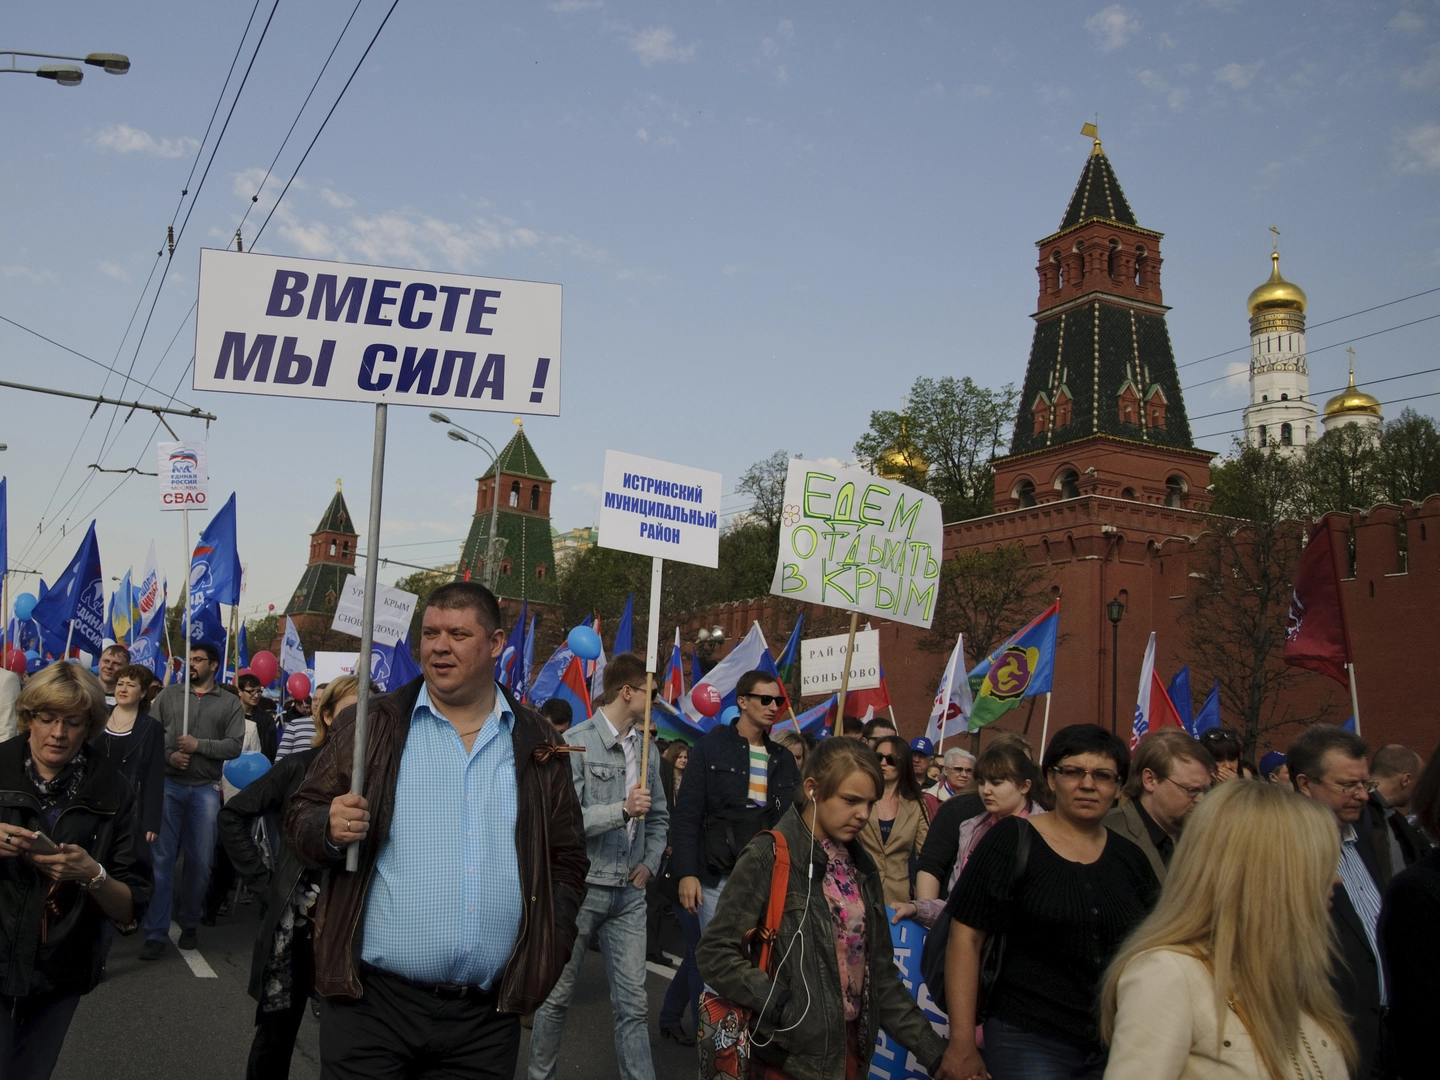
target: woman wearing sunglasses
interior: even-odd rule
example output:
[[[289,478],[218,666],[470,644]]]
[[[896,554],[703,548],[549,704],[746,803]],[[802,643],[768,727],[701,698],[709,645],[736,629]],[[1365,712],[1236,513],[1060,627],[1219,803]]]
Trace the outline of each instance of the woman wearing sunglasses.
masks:
[[[1134,843],[1108,831],[1103,822],[1127,773],[1130,755],[1124,743],[1102,727],[1086,724],[1061,728],[1046,750],[1041,771],[1056,797],[1054,811],[1027,820],[1012,816],[997,823],[974,850],[946,908],[953,919],[946,961],[946,989],[951,1039],[944,1062],[953,1075],[971,1080],[1102,1080],[1107,1058],[1097,1022],[1096,1003],[1105,969],[1127,935],[1145,918],[1159,893],[1159,884],[1145,856]],[[984,1058],[974,1041],[983,946],[991,934],[1005,934],[1003,961],[984,1002]],[[1022,871],[1017,875],[1020,851],[1026,852]]]
[[[858,839],[879,867],[885,902],[890,905],[906,903],[913,897],[913,866],[925,842],[929,827],[929,814],[914,774],[910,749],[899,736],[887,736],[878,740],[875,747],[884,783],[883,792]]]

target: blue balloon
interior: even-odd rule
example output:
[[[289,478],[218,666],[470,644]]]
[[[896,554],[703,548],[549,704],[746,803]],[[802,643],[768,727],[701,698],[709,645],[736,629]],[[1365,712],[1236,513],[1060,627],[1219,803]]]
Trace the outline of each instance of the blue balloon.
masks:
[[[601,655],[602,649],[601,639],[590,627],[582,625],[571,630],[567,638],[567,642],[572,652],[583,660],[589,661],[597,659]]]
[[[41,659],[40,655],[35,649],[25,650],[25,655],[28,660],[37,660]]]
[[[225,778],[230,784],[238,789],[242,789],[269,771],[271,764],[263,753],[252,751],[241,754],[238,758],[227,761],[223,768]]]
[[[737,720],[740,715],[740,709],[736,706],[732,705],[725,708],[719,715],[717,722],[717,726],[722,725],[728,725]]]
[[[14,602],[14,613],[16,618],[22,621],[26,621],[32,618],[34,608],[38,602],[38,598],[29,592],[18,594]]]

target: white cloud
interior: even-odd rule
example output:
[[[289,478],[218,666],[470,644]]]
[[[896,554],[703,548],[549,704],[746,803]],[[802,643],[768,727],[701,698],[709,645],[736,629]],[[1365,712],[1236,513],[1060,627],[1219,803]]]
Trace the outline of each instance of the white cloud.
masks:
[[[1068,87],[1045,84],[1036,87],[1035,92],[1037,101],[1044,106],[1048,106],[1066,103],[1071,100],[1072,94]]]
[[[930,98],[937,99],[943,99],[945,96],[945,87],[943,83],[937,80],[930,86],[921,91],[918,97],[922,99]]]
[[[587,10],[596,10],[604,7],[602,0],[556,0],[548,5],[551,10],[563,14],[574,13]]]
[[[323,187],[319,192],[327,204],[337,209],[350,209],[356,205],[356,199]]]
[[[1411,172],[1440,170],[1440,123],[1427,123],[1418,126],[1402,136],[1401,165],[1403,171]]]
[[[594,498],[600,497],[602,490],[600,484],[593,482],[585,482],[572,485],[570,488],[571,492]]]
[[[0,265],[0,277],[9,280],[23,280],[35,285],[56,283],[58,279],[54,273],[48,270],[36,271],[26,266],[14,264]]]
[[[184,136],[175,139],[163,138],[158,140],[145,131],[122,124],[108,126],[93,137],[94,144],[123,153],[142,152],[168,158],[181,157],[196,150],[199,145],[192,137]]]
[[[1425,59],[1415,66],[1402,70],[1401,81],[1404,86],[1413,89],[1424,89],[1435,83],[1440,76],[1440,42],[1430,46]]]
[[[1401,9],[1387,25],[1389,29],[1405,32],[1416,32],[1424,30],[1426,26],[1426,21],[1424,17],[1415,11]]]
[[[1169,107],[1173,110],[1180,110],[1190,96],[1190,91],[1186,88],[1174,86],[1160,74],[1152,70],[1146,69],[1138,73],[1137,77],[1143,86],[1152,91],[1165,96]]]
[[[996,92],[993,86],[985,84],[967,84],[960,87],[959,92],[962,97],[974,100],[983,100],[992,97]]]
[[[635,133],[635,138],[643,142],[650,142],[650,136],[645,128],[641,127]]]
[[[122,282],[128,282],[130,278],[129,274],[119,265],[113,262],[107,261],[101,261],[96,264],[99,271],[108,276]]]
[[[1214,81],[1235,90],[1242,90],[1248,87],[1262,66],[1261,62],[1257,61],[1250,64],[1243,65],[1237,62],[1232,62],[1214,71]]]
[[[1113,4],[1088,18],[1084,25],[1091,34],[1098,49],[1103,52],[1112,51],[1125,45],[1139,30],[1139,17],[1119,4]]]
[[[683,46],[679,45],[674,31],[665,27],[656,27],[631,34],[629,40],[630,47],[640,59],[642,64],[647,67],[664,62],[684,62],[692,59],[697,47],[694,43]]]

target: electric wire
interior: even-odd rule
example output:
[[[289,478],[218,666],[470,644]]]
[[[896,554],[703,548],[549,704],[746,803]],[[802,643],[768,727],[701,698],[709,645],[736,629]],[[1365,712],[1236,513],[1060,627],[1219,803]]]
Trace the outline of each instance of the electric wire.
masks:
[[[393,0],[391,5],[322,122],[270,210],[260,228],[251,242],[251,249],[254,250],[269,223],[314,147],[377,40],[400,0]]]
[[[1385,401],[1378,403],[1382,406],[1405,403],[1440,396],[1440,390]],[[1201,436],[1196,436],[1193,441],[1197,442],[1203,439],[1210,439],[1229,434],[1239,434],[1245,431],[1243,427],[1205,434]]]
[[[236,228],[236,234],[238,238],[251,211],[257,203],[280,157],[288,143],[297,125],[359,9],[364,0],[356,0],[355,5],[300,107],[287,131],[250,203],[246,207],[245,213]]]
[[[1366,380],[1365,385],[1369,386],[1376,385],[1392,381],[1440,372],[1440,367],[1429,368],[1385,377]],[[1190,422],[1225,415],[1251,407],[1249,403],[1240,405],[1210,413],[1186,417]],[[1313,399],[1320,398],[1340,392],[1348,388],[1349,385],[1316,392],[1307,399],[1313,403]]]

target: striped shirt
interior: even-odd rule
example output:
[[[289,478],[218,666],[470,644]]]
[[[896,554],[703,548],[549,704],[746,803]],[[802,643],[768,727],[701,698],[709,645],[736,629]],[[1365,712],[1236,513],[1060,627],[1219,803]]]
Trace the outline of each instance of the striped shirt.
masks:
[[[758,746],[748,744],[749,760],[748,801],[754,805],[765,806],[767,801],[768,777],[768,754],[764,745]]]
[[[298,715],[285,723],[276,753],[276,761],[291,754],[308,749],[312,746],[316,730],[313,716]]]
[[[1354,825],[1345,823],[1342,832],[1342,851],[1338,871],[1349,899],[1364,927],[1368,944],[1376,958],[1380,987],[1380,1001],[1382,1006],[1387,1004],[1387,991],[1385,983],[1384,965],[1377,943],[1377,925],[1381,907],[1380,892],[1357,847],[1357,835]]]
[[[392,823],[369,887],[365,906],[362,959],[373,966],[421,982],[491,987],[506,966],[518,938],[523,912],[516,841],[518,790],[512,736],[515,719],[497,686],[495,706],[468,752],[455,728],[433,708],[423,685],[412,713],[399,769]]]

